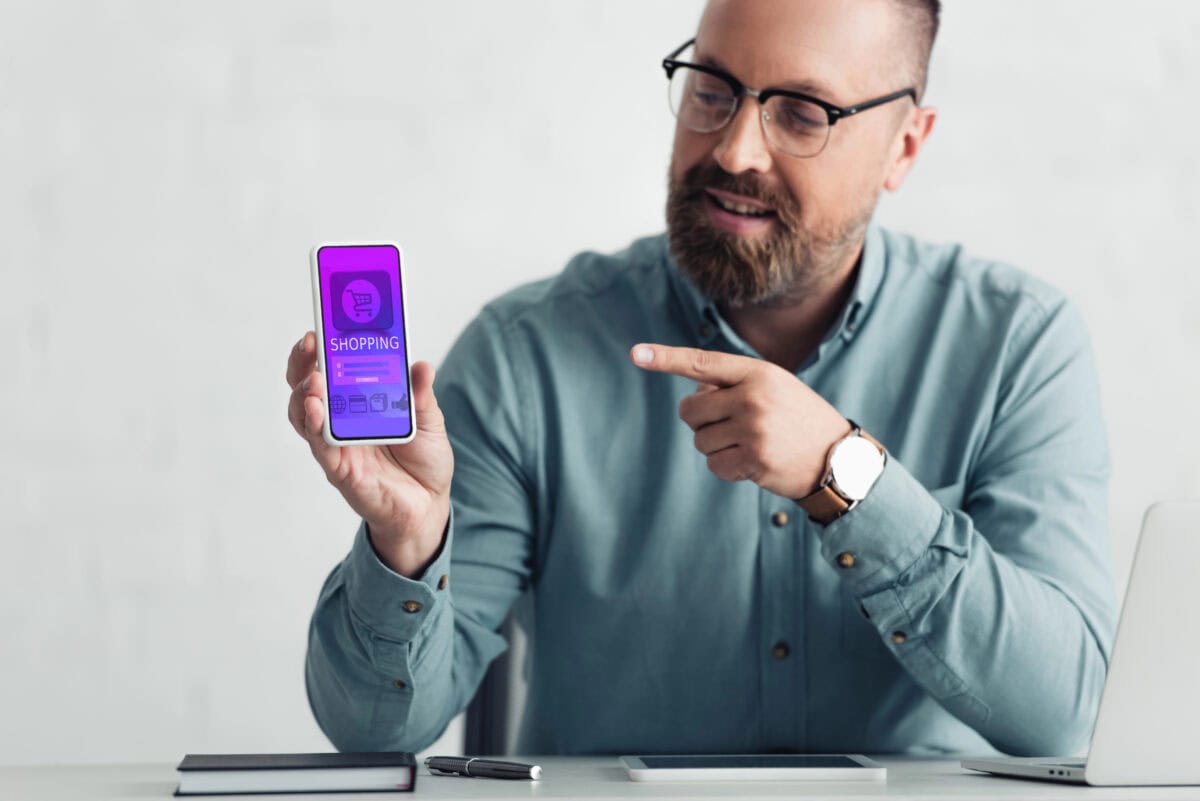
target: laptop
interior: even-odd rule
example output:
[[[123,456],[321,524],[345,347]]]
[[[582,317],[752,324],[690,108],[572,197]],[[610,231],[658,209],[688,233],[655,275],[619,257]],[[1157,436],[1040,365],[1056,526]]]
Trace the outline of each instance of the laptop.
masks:
[[[1140,534],[1087,759],[1049,758],[986,758],[962,760],[962,767],[993,774],[1089,785],[1200,785],[1200,625],[1200,501],[1175,501],[1155,504],[1147,511]]]

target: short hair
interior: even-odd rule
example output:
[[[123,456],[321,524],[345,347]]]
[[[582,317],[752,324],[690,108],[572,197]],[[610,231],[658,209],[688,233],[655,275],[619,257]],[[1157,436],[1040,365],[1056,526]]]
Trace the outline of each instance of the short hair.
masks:
[[[927,80],[930,57],[939,26],[941,6],[940,0],[893,0],[906,14],[915,56],[913,80],[919,96],[924,96]]]

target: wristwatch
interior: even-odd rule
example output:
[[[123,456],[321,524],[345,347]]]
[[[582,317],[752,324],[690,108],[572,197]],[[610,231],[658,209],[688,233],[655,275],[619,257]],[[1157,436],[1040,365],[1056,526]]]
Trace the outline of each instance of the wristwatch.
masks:
[[[824,479],[816,491],[802,498],[796,499],[796,503],[817,523],[829,524],[852,509],[866,497],[882,473],[886,462],[886,452],[882,445],[853,421],[849,421],[853,429],[851,433],[834,444],[829,453]]]

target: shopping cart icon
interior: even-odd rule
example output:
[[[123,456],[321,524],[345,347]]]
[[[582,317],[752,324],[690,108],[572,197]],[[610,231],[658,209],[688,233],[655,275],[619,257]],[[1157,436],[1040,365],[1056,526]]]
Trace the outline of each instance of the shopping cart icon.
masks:
[[[353,307],[353,314],[360,321],[367,319],[372,319],[375,315],[377,304],[377,298],[375,294],[371,292],[354,292],[349,286],[345,291],[350,294]]]
[[[333,314],[333,327],[340,331],[359,330],[385,330],[391,327],[393,322],[392,293],[392,280],[388,273],[381,271],[346,271],[334,273],[330,278],[330,296]]]

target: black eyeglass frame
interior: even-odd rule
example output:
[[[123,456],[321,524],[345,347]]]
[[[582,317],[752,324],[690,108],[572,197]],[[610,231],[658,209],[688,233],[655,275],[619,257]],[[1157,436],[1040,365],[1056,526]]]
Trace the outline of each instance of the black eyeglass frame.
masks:
[[[838,106],[807,94],[784,89],[770,88],[758,90],[750,89],[733,76],[717,68],[695,63],[677,60],[676,57],[695,42],[694,36],[663,59],[662,65],[669,81],[680,66],[706,73],[726,82],[734,92],[736,101],[730,119],[732,119],[743,96],[753,96],[761,105],[766,103],[771,97],[780,96],[813,103],[826,111],[829,126],[833,126],[838,120],[907,96],[911,97],[914,103],[919,102],[916,89],[911,87],[880,97],[844,107]],[[728,121],[723,125],[713,130],[720,130]]]

